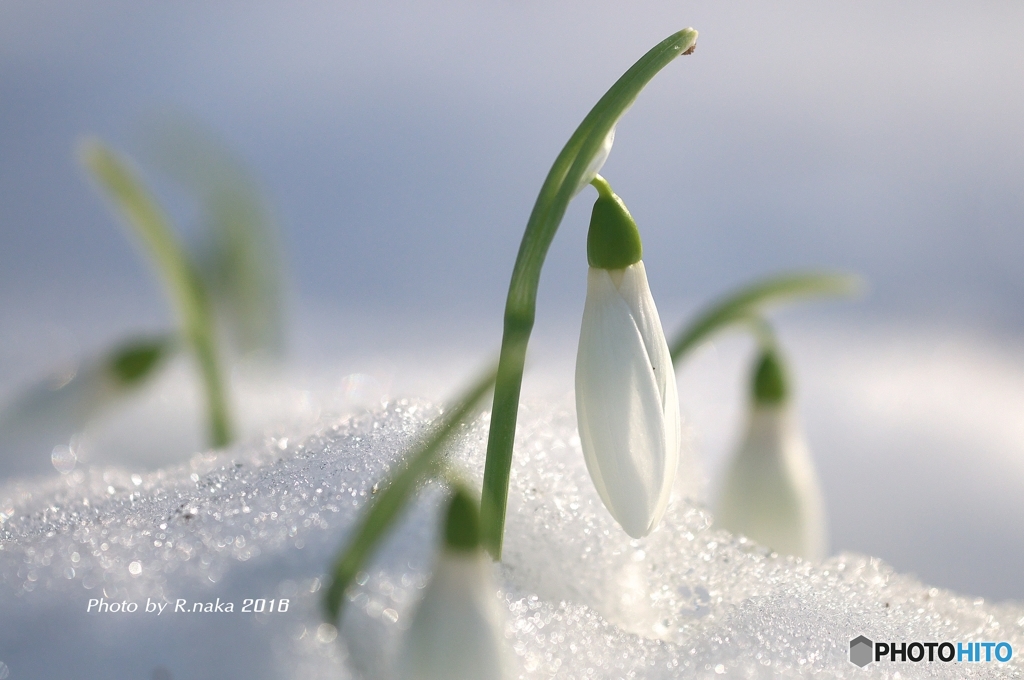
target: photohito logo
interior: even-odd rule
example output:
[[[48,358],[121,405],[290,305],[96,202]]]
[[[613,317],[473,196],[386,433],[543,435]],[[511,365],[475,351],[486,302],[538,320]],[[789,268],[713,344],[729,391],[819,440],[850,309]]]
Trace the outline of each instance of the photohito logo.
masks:
[[[850,641],[850,662],[862,668],[873,662],[894,662],[907,663],[932,662],[957,663],[997,662],[1004,663],[1009,661],[1013,655],[1012,645],[1006,642],[874,642],[865,636],[861,635]]]

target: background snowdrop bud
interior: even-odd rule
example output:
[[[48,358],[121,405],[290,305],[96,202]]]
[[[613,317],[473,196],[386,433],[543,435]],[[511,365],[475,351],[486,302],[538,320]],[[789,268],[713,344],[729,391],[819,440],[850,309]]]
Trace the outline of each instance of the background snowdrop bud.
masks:
[[[716,523],[719,527],[747,536],[782,554],[790,554],[810,559],[820,559],[825,556],[826,536],[823,499],[811,458],[789,402],[789,386],[783,365],[775,350],[766,348],[758,359],[752,379],[751,405],[745,435],[728,470],[719,501]]]
[[[398,662],[399,677],[403,680],[499,680],[504,677],[504,643],[492,576],[492,562],[480,545],[479,518],[476,503],[465,489],[457,488],[449,505],[445,521],[443,543],[433,574],[404,639]]]
[[[680,436],[680,418],[674,370],[660,319],[651,294],[641,256],[642,246],[637,228],[624,204],[599,175],[593,182],[601,194],[593,210],[588,243],[588,285],[576,365],[576,406],[581,445],[588,469],[599,495],[611,514],[631,537],[638,538],[649,534],[658,523],[666,510],[677,468]]]

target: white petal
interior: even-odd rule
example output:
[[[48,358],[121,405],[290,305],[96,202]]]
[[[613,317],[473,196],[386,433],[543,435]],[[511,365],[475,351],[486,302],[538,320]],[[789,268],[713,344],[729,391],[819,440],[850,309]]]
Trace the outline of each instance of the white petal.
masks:
[[[825,522],[822,495],[808,450],[788,408],[784,406],[755,406],[751,412],[745,438],[727,474],[715,520],[717,525],[735,533],[741,533],[781,553],[816,559],[824,557],[826,540]]]
[[[503,676],[503,632],[500,627],[489,558],[482,551],[456,552],[445,550],[440,554],[433,575],[404,639],[398,662],[399,677],[403,680],[500,680]]]
[[[678,460],[681,437],[681,423],[675,373],[663,328],[649,285],[643,261],[639,261],[624,270],[618,289],[631,312],[645,346],[660,394],[666,439],[664,467],[665,471],[664,480],[655,514],[655,526],[667,508],[678,465]]]
[[[605,138],[597,153],[591,161],[573,193],[574,197],[580,193],[596,176],[600,171],[605,163],[610,153],[614,141],[615,133],[615,127],[613,126]]]
[[[629,307],[617,290],[607,269],[590,268],[588,275],[588,288],[576,365],[576,406],[581,442],[586,464],[600,496],[611,514],[630,536],[637,538],[647,535],[659,520],[672,480],[666,468],[677,461],[677,450],[668,456],[662,397],[642,338]]]
[[[681,427],[675,371],[661,321],[649,286],[644,264],[641,260],[625,269],[618,287],[620,294],[631,311],[648,353],[662,399],[666,428],[669,477],[674,477],[678,456],[681,437]],[[666,490],[665,503],[669,498]]]

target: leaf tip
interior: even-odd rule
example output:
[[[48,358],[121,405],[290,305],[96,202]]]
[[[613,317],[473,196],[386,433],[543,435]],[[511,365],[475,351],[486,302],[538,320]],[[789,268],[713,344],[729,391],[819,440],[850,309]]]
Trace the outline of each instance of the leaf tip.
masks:
[[[697,39],[699,34],[697,30],[692,27],[687,27],[679,32],[680,44],[681,53],[683,56],[692,54],[696,48]]]

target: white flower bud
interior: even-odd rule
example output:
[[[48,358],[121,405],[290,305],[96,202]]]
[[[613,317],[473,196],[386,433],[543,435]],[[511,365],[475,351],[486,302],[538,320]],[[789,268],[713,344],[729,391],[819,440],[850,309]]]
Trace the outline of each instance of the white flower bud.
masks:
[[[492,563],[483,549],[455,550],[446,547],[440,554],[431,579],[405,638],[398,662],[398,677],[402,680],[499,680],[503,679],[504,643],[497,607],[496,592],[491,573]]]
[[[637,539],[650,533],[659,522],[667,507],[677,467],[680,441],[680,417],[674,370],[664,333],[648,284],[642,260],[623,269],[610,270],[591,267],[588,274],[588,285],[576,365],[576,405],[581,444],[587,467],[598,493],[610,513],[629,535]]]
[[[816,560],[825,557],[826,537],[823,499],[808,449],[787,402],[783,400],[775,404],[753,403],[745,436],[727,473],[715,519],[717,525],[732,532],[744,535],[780,553]]]

